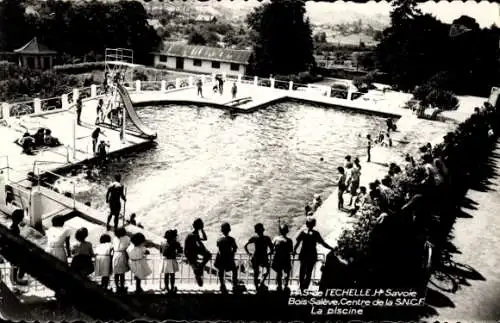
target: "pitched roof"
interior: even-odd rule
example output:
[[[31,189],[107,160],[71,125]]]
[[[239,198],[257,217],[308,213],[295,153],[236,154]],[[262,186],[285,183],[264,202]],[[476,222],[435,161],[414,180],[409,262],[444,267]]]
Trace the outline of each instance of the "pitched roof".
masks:
[[[227,49],[204,46],[187,45],[178,43],[164,42],[162,48],[155,54],[160,54],[168,56],[181,57],[185,58],[209,60],[242,64],[247,65],[249,62],[252,52],[248,50],[239,50]]]
[[[20,48],[15,50],[14,51],[14,52],[24,54],[55,54],[58,52],[49,49],[48,47],[38,42],[37,38],[35,36],[32,40]]]

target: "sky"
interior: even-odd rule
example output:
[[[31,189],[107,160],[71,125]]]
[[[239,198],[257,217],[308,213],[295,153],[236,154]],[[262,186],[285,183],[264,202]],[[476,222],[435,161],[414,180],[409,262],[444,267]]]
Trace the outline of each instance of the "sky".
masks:
[[[465,2],[459,1],[451,1],[453,2],[444,1],[436,2],[431,1],[419,4],[419,8],[425,13],[431,13],[439,19],[446,23],[450,23],[455,19],[463,15],[468,15],[476,19],[481,27],[488,27],[495,23],[500,26],[500,5],[496,3],[492,3],[485,1],[480,2],[470,1]],[[388,17],[391,7],[389,3],[385,2],[376,2],[372,1],[365,3],[357,3],[340,1],[332,3],[308,1],[306,5],[307,10],[312,22],[316,24],[316,20],[328,20],[328,15],[337,12],[350,12],[355,15],[356,13],[365,16],[381,16]]]
[[[348,22],[357,19],[369,18],[374,17],[377,21],[384,22],[385,25],[389,24],[389,14],[391,10],[391,5],[387,2],[378,2],[372,1],[365,3],[357,3],[340,1],[332,2],[320,2],[308,1],[306,4],[308,14],[313,24]],[[486,1],[478,2],[470,0],[466,2],[460,1],[441,1],[437,2],[431,1],[419,4],[419,6],[424,13],[431,13],[439,19],[446,23],[450,23],[455,19],[465,14],[475,18],[481,27],[488,27],[495,23],[500,27],[500,4],[492,3]],[[244,16],[254,7],[262,3],[256,0],[242,1],[244,0],[222,0],[216,2],[216,6],[220,6],[236,10]],[[204,3],[210,6],[210,0]]]

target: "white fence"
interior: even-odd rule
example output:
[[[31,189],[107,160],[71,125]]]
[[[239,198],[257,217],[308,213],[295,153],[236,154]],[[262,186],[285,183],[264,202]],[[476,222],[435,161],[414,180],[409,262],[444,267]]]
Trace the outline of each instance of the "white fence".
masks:
[[[75,104],[78,97],[82,97],[83,101],[95,99],[104,95],[104,90],[101,85],[94,84],[89,87],[74,89],[70,92],[63,94],[59,97],[45,98],[44,99],[36,98],[28,101],[5,103],[1,103],[0,119],[30,115],[37,115],[71,109]],[[234,81],[240,84],[252,85],[258,87],[274,88],[283,90],[307,92],[329,97],[339,97],[339,91],[342,91],[341,97],[347,100],[351,100],[359,97],[358,93],[354,92],[351,87],[345,90],[340,90],[323,85],[306,84],[302,84],[277,80],[273,78],[260,78],[256,76],[230,76],[222,75],[223,79],[230,81]],[[200,78],[203,84],[211,84],[215,82],[216,74],[208,75],[190,76],[186,78],[177,78],[174,80],[150,81],[144,81],[136,80],[132,82],[123,82],[126,89],[133,93],[150,92],[150,91],[166,93],[186,88],[195,87]]]

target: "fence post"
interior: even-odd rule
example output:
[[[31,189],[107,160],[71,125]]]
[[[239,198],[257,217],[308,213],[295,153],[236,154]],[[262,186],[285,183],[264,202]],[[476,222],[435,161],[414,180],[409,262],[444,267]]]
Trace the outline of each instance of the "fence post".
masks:
[[[275,79],[273,78],[268,79],[270,80],[270,88],[275,88]]]
[[[165,92],[166,90],[166,84],[167,86],[166,80],[162,80],[161,83],[161,92]]]
[[[253,82],[254,86],[258,86],[258,76],[254,76],[254,81]]]
[[[353,93],[352,88],[350,85],[348,88],[348,93],[347,100],[350,100],[348,101],[352,100],[352,95]]]
[[[188,79],[189,87],[192,87],[193,85],[193,77],[191,76],[190,75]]]
[[[6,120],[10,118],[10,109],[11,105],[8,103],[4,102],[1,104],[2,112],[2,116],[3,120]]]
[[[293,91],[293,81],[289,81],[289,91]]]
[[[95,98],[97,95],[97,86],[96,84],[92,84],[91,87],[91,98]]]
[[[176,78],[175,81],[175,88],[179,88],[180,86],[180,82],[179,78]]]
[[[331,87],[327,87],[327,97],[331,97],[332,92],[332,88]]]
[[[73,96],[72,101],[75,102],[76,102],[76,101],[79,97],[79,90],[76,88],[74,88],[73,91]]]
[[[224,82],[228,79],[225,77],[227,77],[226,73],[222,73],[222,78]]]
[[[42,112],[41,106],[41,102],[40,98],[34,98],[33,102],[34,104],[34,113],[37,114]]]
[[[214,72],[211,77],[212,84],[215,84],[216,82],[216,75]]]
[[[61,108],[64,110],[69,108],[68,96],[67,94],[63,94],[61,97]]]
[[[30,222],[30,226],[34,228],[40,227],[42,224],[42,212],[43,208],[41,204],[41,194],[39,190],[32,190],[31,193],[31,204],[29,208]]]
[[[135,91],[137,92],[141,92],[141,82],[140,80],[136,80],[135,83]]]

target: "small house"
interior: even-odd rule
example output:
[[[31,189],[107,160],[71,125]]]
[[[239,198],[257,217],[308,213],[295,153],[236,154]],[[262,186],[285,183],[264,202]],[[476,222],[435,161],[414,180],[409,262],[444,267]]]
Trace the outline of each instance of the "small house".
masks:
[[[162,48],[157,52],[153,53],[154,57],[154,63],[155,67],[164,68],[188,72],[212,74],[241,75],[245,75],[252,53],[250,50],[240,50],[228,49],[204,46],[188,45],[178,43],[164,42]]]
[[[19,66],[28,68],[37,69],[51,69],[55,63],[57,52],[49,49],[48,47],[40,43],[35,36],[30,42],[20,48],[13,51],[14,55],[17,56],[17,59]]]

